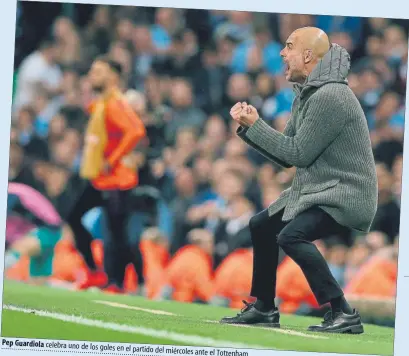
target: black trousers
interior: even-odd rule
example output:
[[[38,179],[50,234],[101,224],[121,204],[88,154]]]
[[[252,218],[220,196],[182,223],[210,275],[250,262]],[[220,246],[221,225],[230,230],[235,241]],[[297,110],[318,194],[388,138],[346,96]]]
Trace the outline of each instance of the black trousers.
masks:
[[[101,192],[97,190],[90,184],[88,184],[76,202],[67,220],[68,225],[71,227],[77,248],[82,255],[88,267],[92,270],[97,269],[92,255],[91,244],[93,238],[91,234],[82,224],[82,218],[87,212],[96,207],[101,207],[103,210],[105,223],[104,227],[108,235],[104,240],[104,268],[108,278],[108,283],[122,287],[124,279],[126,265],[131,262],[133,263],[139,278],[139,282],[143,283],[143,264],[142,255],[138,246],[129,246],[129,242],[133,240],[128,235],[127,222],[130,215],[130,196],[128,191],[114,190]]]
[[[343,295],[343,291],[332,275],[324,258],[312,241],[334,235],[348,233],[349,229],[340,225],[329,215],[317,206],[307,210],[288,223],[282,222],[283,210],[269,218],[267,209],[252,217],[249,223],[254,253],[253,262],[253,275],[251,295],[261,300],[272,301],[276,296],[276,276],[279,254],[279,247],[300,266],[320,306],[327,303],[332,299]]]

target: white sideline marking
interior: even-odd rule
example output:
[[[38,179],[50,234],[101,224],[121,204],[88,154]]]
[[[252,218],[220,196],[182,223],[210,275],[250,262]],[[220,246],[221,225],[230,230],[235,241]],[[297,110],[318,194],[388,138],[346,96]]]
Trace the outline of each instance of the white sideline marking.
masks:
[[[224,325],[239,327],[245,327],[261,329],[289,335],[304,337],[316,339],[327,339],[329,338],[324,336],[318,335],[308,334],[296,331],[286,329],[274,328],[262,327],[246,325],[226,324]],[[103,304],[115,307],[134,310],[142,311],[154,314],[160,315],[164,315],[177,316],[177,315],[166,311],[158,310],[146,309],[125,304],[113,302],[97,300],[94,300],[95,303]],[[205,320],[205,322],[219,324],[219,321],[211,320]]]
[[[217,347],[224,348],[239,348],[268,349],[273,350],[274,348],[265,346],[232,342],[227,340],[220,340],[202,336],[177,333],[164,330],[159,330],[142,327],[120,324],[98,320],[88,319],[83,317],[50,312],[41,310],[21,308],[10,305],[4,305],[3,309],[20,312],[28,314],[34,314],[38,316],[54,319],[67,322],[106,329],[110,330],[142,335],[150,337],[160,338],[192,345]]]
[[[146,309],[144,308],[119,303],[106,301],[100,300],[94,300],[93,302],[100,304],[108,305],[108,306],[120,308],[146,312],[149,313],[159,315],[176,316],[176,314],[169,312],[161,310]]]
[[[328,339],[328,337],[318,335],[308,334],[296,331],[286,329],[262,327],[249,325],[229,324],[222,324],[225,325],[237,327],[241,327],[257,329],[261,329],[275,332],[285,334],[296,336],[311,338],[318,339]],[[205,322],[212,323],[219,323],[218,321],[210,320],[205,320]]]

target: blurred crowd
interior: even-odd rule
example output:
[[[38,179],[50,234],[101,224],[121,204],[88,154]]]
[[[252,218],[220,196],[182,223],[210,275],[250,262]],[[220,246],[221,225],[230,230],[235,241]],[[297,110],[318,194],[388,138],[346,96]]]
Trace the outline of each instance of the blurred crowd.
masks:
[[[237,101],[247,101],[258,109],[263,119],[282,132],[291,112],[293,92],[283,75],[283,67],[279,53],[286,38],[295,28],[312,25],[320,27],[330,35],[331,40],[345,47],[351,53],[352,65],[349,82],[365,111],[372,139],[379,183],[379,207],[370,235],[352,235],[347,239],[337,236],[318,243],[338,281],[352,294],[394,298],[396,292],[397,250],[399,230],[406,78],[408,58],[408,25],[385,19],[276,14],[223,11],[103,6],[94,6],[92,16],[82,26],[67,16],[56,17],[47,37],[43,37],[36,50],[24,57],[16,72],[12,117],[9,180],[30,185],[49,197],[60,211],[68,208],[81,184],[77,174],[81,157],[82,138],[87,119],[85,107],[93,95],[86,74],[93,59],[100,54],[108,54],[123,66],[122,88],[133,108],[147,126],[148,138],[133,151],[134,167],[139,171],[141,195],[145,197],[144,212],[148,217],[137,231],[146,263],[147,283],[151,283],[150,296],[187,301],[224,302],[235,308],[248,296],[252,270],[252,252],[248,223],[251,216],[271,203],[292,181],[294,170],[284,170],[263,158],[235,136],[236,126],[229,116],[229,110]],[[283,255],[279,271],[278,296],[285,310],[291,313],[317,306],[299,268]],[[74,270],[82,264],[75,254],[75,249],[64,239],[61,253],[56,256],[56,274],[65,280],[75,279]],[[99,213],[98,209],[89,213],[85,222],[95,235],[94,254],[101,260]],[[135,273],[128,269],[127,288],[135,288]],[[21,279],[24,273],[10,271],[10,276]],[[153,207],[152,200],[161,202]]]

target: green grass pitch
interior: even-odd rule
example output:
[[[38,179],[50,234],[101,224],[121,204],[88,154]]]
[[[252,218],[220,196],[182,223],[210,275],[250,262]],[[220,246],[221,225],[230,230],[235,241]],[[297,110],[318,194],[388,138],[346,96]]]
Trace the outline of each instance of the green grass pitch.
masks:
[[[138,297],[110,295],[97,292],[80,292],[32,286],[6,281],[3,290],[2,337],[15,337],[136,343],[149,344],[260,348],[279,350],[305,351],[381,355],[393,355],[393,347],[394,329],[369,325],[365,325],[365,333],[361,335],[314,334],[306,331],[308,325],[319,322],[319,319],[289,315],[281,315],[281,330],[263,328],[230,326],[217,324],[221,317],[234,314],[234,310],[195,304],[185,304],[173,302],[157,302]]]

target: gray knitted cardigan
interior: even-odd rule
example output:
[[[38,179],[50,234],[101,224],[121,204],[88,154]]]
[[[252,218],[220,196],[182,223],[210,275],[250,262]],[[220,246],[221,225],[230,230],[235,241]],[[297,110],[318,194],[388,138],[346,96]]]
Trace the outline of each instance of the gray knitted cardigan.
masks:
[[[270,216],[285,208],[283,221],[289,221],[305,210],[313,206],[319,206],[334,218],[337,222],[354,230],[368,232],[377,210],[377,178],[368,127],[364,113],[356,97],[348,85],[347,78],[350,67],[350,57],[347,51],[337,44],[333,44],[330,50],[317,65],[303,85],[296,84],[294,88],[296,95],[292,108],[292,114],[283,133],[276,131],[260,118],[249,128],[239,127],[237,133],[245,142],[267,158],[287,168],[296,167],[296,173],[291,187],[285,190],[276,201],[271,204],[268,209]]]

